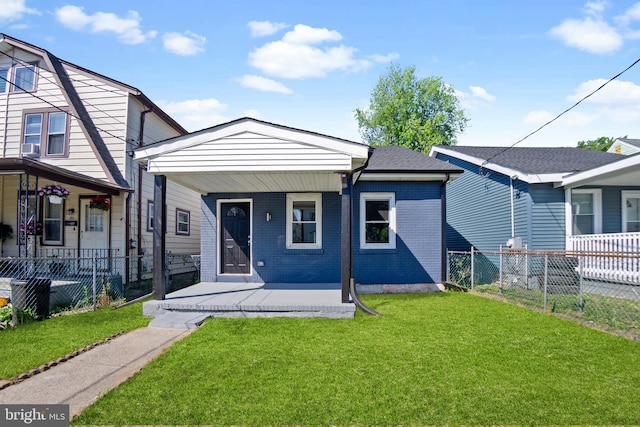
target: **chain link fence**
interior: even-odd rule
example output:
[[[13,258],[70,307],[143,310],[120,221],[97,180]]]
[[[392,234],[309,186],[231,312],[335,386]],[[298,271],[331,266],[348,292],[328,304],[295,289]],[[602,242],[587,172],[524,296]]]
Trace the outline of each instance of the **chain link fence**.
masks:
[[[640,253],[604,253],[535,251],[524,249],[511,249],[494,252],[481,252],[473,250],[469,252],[447,252],[447,281],[475,292],[488,294],[535,309],[566,316],[640,339]]]
[[[109,306],[116,306],[152,293],[153,260],[152,256],[108,257],[77,258],[59,257],[35,258],[9,258],[0,260],[0,329],[34,320],[42,320],[58,313],[79,310],[89,310]],[[166,265],[165,288],[168,293],[199,282],[199,256],[167,253],[165,261]]]

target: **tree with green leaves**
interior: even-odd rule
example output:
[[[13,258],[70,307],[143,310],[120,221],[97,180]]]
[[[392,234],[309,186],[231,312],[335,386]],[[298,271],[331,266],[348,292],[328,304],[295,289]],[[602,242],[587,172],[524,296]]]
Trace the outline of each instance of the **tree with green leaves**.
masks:
[[[433,76],[425,78],[419,78],[413,66],[404,69],[392,64],[386,75],[381,76],[372,92],[369,107],[365,109],[355,109],[355,115],[361,135],[369,145],[397,145],[406,147],[419,152],[428,153],[432,145],[453,145],[457,143],[456,136],[465,130],[468,119],[459,105],[459,101],[452,86],[444,83],[441,77]]]
[[[592,150],[597,151],[607,151],[611,146],[617,138],[610,137],[606,137],[602,136],[594,140],[579,141],[577,144],[577,147],[580,148]]]

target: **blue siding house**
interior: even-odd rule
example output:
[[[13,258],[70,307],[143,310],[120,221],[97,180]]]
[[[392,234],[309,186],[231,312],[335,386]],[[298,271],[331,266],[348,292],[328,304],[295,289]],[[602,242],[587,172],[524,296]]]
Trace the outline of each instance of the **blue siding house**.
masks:
[[[447,192],[447,243],[450,250],[469,250],[471,246],[481,251],[496,251],[502,246],[524,247],[542,250],[597,251],[609,250],[632,252],[640,251],[640,155],[623,156],[616,154],[572,148],[482,147],[438,147],[432,149],[431,156],[464,170],[463,175],[449,186]]]
[[[444,281],[445,196],[448,183],[462,174],[459,167],[401,147],[385,147],[373,148],[363,144],[249,118],[243,118],[136,150],[136,159],[146,163],[148,171],[200,192],[202,201],[201,248],[201,278],[202,282],[295,283],[302,289],[322,284],[342,288],[343,303],[352,279],[362,290],[374,292],[427,290]]]

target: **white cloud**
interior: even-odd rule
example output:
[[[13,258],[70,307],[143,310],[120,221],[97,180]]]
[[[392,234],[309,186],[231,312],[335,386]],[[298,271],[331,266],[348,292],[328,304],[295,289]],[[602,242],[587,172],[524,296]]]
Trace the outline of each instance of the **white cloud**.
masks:
[[[617,104],[640,103],[640,85],[627,81],[614,80],[585,100],[585,102],[604,104]],[[566,98],[571,102],[577,102],[603,85],[608,80],[602,79],[594,79],[582,83],[575,89],[574,93]]]
[[[640,3],[636,3],[629,8],[621,15],[616,16],[614,19],[619,25],[624,26],[628,26],[631,22],[640,20]]]
[[[549,34],[561,40],[567,45],[590,53],[601,54],[612,53],[619,49],[623,43],[623,38],[615,29],[605,22],[588,17],[583,20],[569,19],[565,20],[562,24],[551,29]]]
[[[586,14],[590,16],[597,17],[601,16],[602,12],[609,6],[609,2],[605,0],[598,0],[594,1],[590,1],[586,3],[584,9]]]
[[[120,41],[126,44],[139,44],[152,39],[157,35],[157,31],[150,31],[144,34],[140,28],[141,19],[139,15],[136,11],[128,11],[126,17],[120,17],[112,13],[102,12],[97,12],[91,15],[86,14],[83,7],[68,5],[55,10],[56,16],[59,22],[68,28],[79,31],[89,26],[91,32],[98,33],[102,32],[113,33],[117,35]]]
[[[477,86],[469,86],[470,94],[459,90],[455,90],[455,93],[459,100],[460,104],[463,108],[472,109],[476,109],[484,106],[488,103],[494,102],[497,98],[495,96],[488,93],[484,88]]]
[[[301,24],[297,24],[292,31],[287,32],[282,39],[283,42],[291,44],[299,44],[304,45],[315,44],[319,44],[323,42],[334,41],[338,41],[342,40],[342,35],[338,32],[334,30],[329,30],[325,28],[316,28]]]
[[[246,75],[238,80],[242,86],[255,89],[262,91],[269,92],[274,92],[286,94],[290,94],[294,91],[281,83],[275,81],[264,77],[252,75]]]
[[[492,102],[496,99],[494,95],[489,94],[484,88],[477,86],[470,86],[469,88],[471,91],[472,96],[488,102]]]
[[[163,37],[163,45],[166,50],[172,53],[183,56],[189,56],[204,52],[204,46],[206,42],[206,37],[187,31],[183,34],[173,32],[164,34]]]
[[[327,43],[339,41],[343,38],[339,32],[322,28],[314,28],[304,25],[298,24],[290,31],[284,34],[281,40],[267,43],[249,53],[249,64],[265,74],[274,77],[294,79],[300,79],[316,77],[325,77],[328,73],[338,70],[353,72],[364,70],[372,65],[372,60],[356,57],[357,48],[342,45],[336,46],[318,46]],[[374,55],[376,62],[393,57],[394,53],[387,56]]]
[[[190,132],[210,127],[230,120],[224,114],[228,107],[227,105],[213,98],[207,99],[196,99],[177,102],[158,101],[157,103],[161,108],[175,119]]]
[[[8,22],[16,20],[21,19],[24,14],[41,14],[37,10],[29,8],[26,5],[25,0],[2,0],[2,4],[0,8],[0,22]]]
[[[252,37],[261,37],[270,35],[274,34],[288,26],[284,23],[275,23],[268,21],[251,21],[247,24],[249,28]]]

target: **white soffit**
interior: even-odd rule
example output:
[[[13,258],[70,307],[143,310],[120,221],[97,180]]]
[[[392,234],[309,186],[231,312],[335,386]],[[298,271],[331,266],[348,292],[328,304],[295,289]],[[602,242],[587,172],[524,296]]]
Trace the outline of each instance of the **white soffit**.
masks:
[[[620,160],[598,167],[570,175],[564,178],[556,187],[576,187],[590,184],[599,185],[636,186],[640,186],[640,153],[635,155],[625,156]]]

